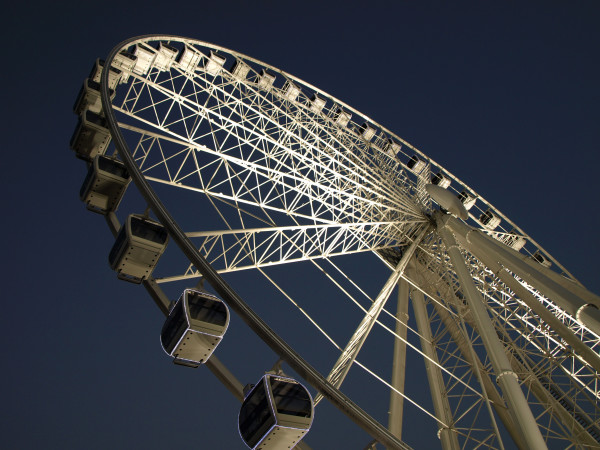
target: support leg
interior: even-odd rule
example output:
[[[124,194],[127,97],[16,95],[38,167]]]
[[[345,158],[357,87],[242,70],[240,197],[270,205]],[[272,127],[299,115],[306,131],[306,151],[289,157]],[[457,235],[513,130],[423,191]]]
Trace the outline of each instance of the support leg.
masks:
[[[496,375],[496,379],[506,399],[508,407],[521,434],[530,449],[547,449],[541,433],[518,382],[518,377],[514,372],[506,355],[502,344],[495,333],[494,328],[482,298],[472,279],[451,231],[447,228],[441,215],[437,217],[438,232],[444,243],[472,314],[479,333],[486,349]]]
[[[433,338],[426,310],[424,296],[420,291],[413,289],[411,295],[413,309],[421,341],[421,348],[427,357],[425,360],[426,370],[436,416],[445,426],[438,424],[439,428],[439,435],[443,450],[456,450],[460,448],[456,432],[452,428],[452,415],[448,400],[444,393],[444,385],[442,375],[439,368],[434,362],[438,362],[436,353],[432,343]],[[413,276],[413,268],[409,266],[407,274],[410,278]]]
[[[396,316],[397,321],[395,331],[395,333],[403,339],[395,338],[392,375],[392,386],[400,392],[404,392],[406,361],[406,344],[408,315],[409,287],[408,283],[401,278],[398,283],[398,302]],[[390,400],[390,405],[388,429],[401,440],[402,429],[403,409],[403,397],[392,390]]]

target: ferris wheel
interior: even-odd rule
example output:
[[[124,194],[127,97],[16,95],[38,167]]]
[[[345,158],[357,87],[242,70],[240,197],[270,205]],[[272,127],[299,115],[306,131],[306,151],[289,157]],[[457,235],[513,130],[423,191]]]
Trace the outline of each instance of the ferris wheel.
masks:
[[[116,46],[105,61],[97,60],[74,106],[80,120],[70,145],[89,168],[80,196],[90,210],[103,214],[116,239],[108,260],[121,279],[143,284],[166,316],[164,348],[180,365],[206,364],[245,406],[260,387],[273,400],[277,388],[300,392],[309,412],[296,439],[303,438],[321,401],[331,402],[378,442],[389,448],[408,448],[416,443],[404,442],[402,430],[413,420],[426,420],[444,448],[491,448],[600,447],[599,371],[600,297],[590,292],[533,239],[464,182],[398,136],[350,106],[302,80],[258,60],[212,44],[174,36],[155,35],[132,38]],[[268,372],[250,392],[218,361],[218,342],[225,340],[230,308],[314,391],[312,397],[285,374]],[[246,303],[243,289],[233,289],[226,279],[246,271],[270,285],[283,313],[294,315],[280,320],[293,328],[265,322],[259,312],[264,305]],[[366,378],[369,388],[389,397],[388,424],[357,401],[346,385],[357,372]],[[116,212],[132,180],[146,202],[142,210],[128,211],[122,225]],[[428,398],[405,389],[405,378],[417,363],[428,379],[422,383]],[[191,336],[205,335],[192,353],[183,351],[174,323]],[[187,289],[177,303],[166,294],[174,285]],[[286,334],[299,331],[312,337],[306,346]],[[268,448],[266,439],[254,437],[245,443],[254,448]],[[328,358],[327,363],[310,364],[321,347]],[[201,328],[192,308],[208,310]],[[180,249],[175,256],[167,253],[168,242]],[[402,417],[407,406],[418,413]],[[299,275],[303,290],[291,283]],[[217,294],[207,293],[203,281]]]

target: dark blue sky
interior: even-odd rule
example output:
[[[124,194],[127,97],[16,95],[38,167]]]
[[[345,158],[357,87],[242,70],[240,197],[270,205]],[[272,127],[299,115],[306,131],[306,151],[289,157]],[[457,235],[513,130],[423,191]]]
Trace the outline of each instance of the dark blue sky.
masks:
[[[236,431],[237,403],[204,368],[189,371],[173,366],[160,349],[158,335],[163,319],[141,288],[118,281],[106,261],[112,238],[100,217],[87,212],[77,197],[86,170],[67,147],[77,120],[70,109],[95,57],[105,57],[113,46],[127,37],[152,33],[176,34],[211,42],[250,55],[297,76],[339,98],[408,141],[463,180],[526,231],[589,288],[599,294],[600,213],[597,206],[600,129],[600,26],[600,6],[596,1],[468,2],[233,2],[127,2],[14,4],[4,9],[2,64],[4,161],[0,180],[4,201],[4,299],[6,308],[1,320],[5,353],[2,388],[4,416],[0,424],[3,447],[18,449],[189,448],[244,449]],[[316,415],[324,418],[306,440],[314,448],[363,448],[370,439],[342,418],[329,419],[326,405]],[[228,358],[251,381],[268,367],[255,367],[235,342],[259,349],[261,345],[233,318]],[[437,439],[409,431],[405,441],[416,448],[426,448]],[[254,294],[246,279],[235,287],[242,296]],[[344,322],[344,310],[331,320]]]

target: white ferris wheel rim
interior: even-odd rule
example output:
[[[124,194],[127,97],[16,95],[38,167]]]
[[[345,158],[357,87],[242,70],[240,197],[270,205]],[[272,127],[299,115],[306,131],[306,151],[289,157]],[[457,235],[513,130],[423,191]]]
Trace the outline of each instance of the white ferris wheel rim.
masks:
[[[120,156],[128,167],[136,185],[162,224],[168,229],[169,233],[194,266],[203,268],[201,272],[228,304],[233,303],[233,309],[240,314],[257,335],[270,345],[273,343],[275,351],[296,371],[318,390],[322,392],[331,400],[341,405],[350,399],[340,397],[339,389],[330,389],[322,376],[309,365],[280,338],[243,302],[202,257],[198,250],[168,212],[133,160],[114,113],[108,91],[108,70],[102,73],[102,88],[101,93],[103,108]],[[108,68],[118,52],[132,45],[149,41],[177,41],[183,43],[191,43],[217,50],[251,61],[295,81],[319,94],[377,126],[380,130],[412,150],[438,169],[443,169],[417,149],[388,130],[343,102],[336,99],[317,88],[297,78],[263,62],[231,50],[205,42],[176,36],[164,35],[147,35],[129,39],[116,46],[109,54],[106,63]],[[404,443],[398,440],[383,427],[358,409],[354,409],[352,413],[369,428],[369,432],[381,442],[396,448],[406,448]],[[539,250],[543,252],[574,281],[576,281],[562,266],[527,235],[468,186],[443,168],[445,175],[477,196],[477,199],[490,209]]]

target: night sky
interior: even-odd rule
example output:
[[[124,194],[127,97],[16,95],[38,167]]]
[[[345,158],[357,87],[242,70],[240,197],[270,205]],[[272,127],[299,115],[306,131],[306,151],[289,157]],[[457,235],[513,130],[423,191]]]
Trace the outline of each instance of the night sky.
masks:
[[[143,288],[119,281],[106,262],[113,239],[101,216],[87,212],[77,195],[87,169],[68,147],[77,120],[71,106],[94,60],[128,37],[153,33],[173,34],[211,42],[254,57],[294,75],[344,101],[412,144],[465,182],[530,235],[592,291],[599,293],[600,213],[597,203],[600,130],[600,5],[597,1],[465,2],[224,2],[115,2],[14,4],[3,9],[2,45],[2,120],[4,161],[0,166],[3,197],[4,275],[5,313],[0,317],[5,351],[1,385],[2,411],[0,447],[14,449],[199,448],[210,449],[245,449],[237,433],[238,402],[202,367],[194,371],[174,366],[158,344],[163,318]],[[246,382],[254,382],[278,359],[234,316],[221,358]],[[363,449],[371,438],[323,402],[306,441],[314,449]],[[406,422],[405,442],[417,449],[437,446],[435,432],[423,432],[418,424]],[[250,301],[259,295],[260,283],[249,273],[235,280],[234,289]],[[276,323],[280,310],[265,298],[266,321]],[[352,324],[341,307],[331,319],[349,330]],[[297,282],[318,293],[321,286],[304,279]],[[386,402],[377,407],[385,419]]]

